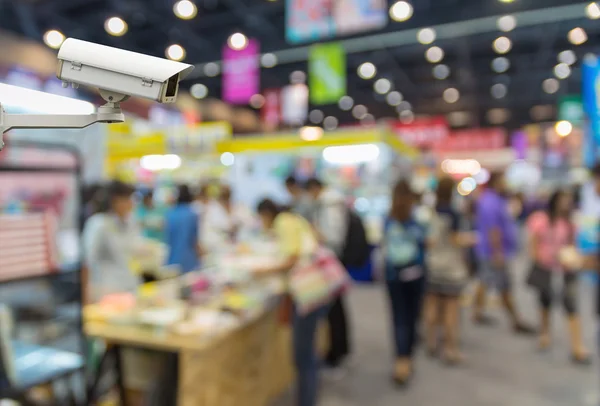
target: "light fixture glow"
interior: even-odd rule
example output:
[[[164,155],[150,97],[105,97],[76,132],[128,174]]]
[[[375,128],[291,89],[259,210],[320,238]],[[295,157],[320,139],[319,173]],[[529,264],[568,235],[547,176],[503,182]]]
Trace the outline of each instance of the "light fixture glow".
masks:
[[[248,44],[248,38],[243,34],[238,32],[233,34],[228,38],[228,45],[231,49],[236,50],[242,50],[246,48]]]
[[[493,41],[493,48],[495,52],[500,54],[504,54],[508,53],[511,49],[512,48],[512,44],[511,40],[507,37],[502,36]]]
[[[354,104],[354,100],[349,96],[346,95],[341,97],[338,102],[338,105],[341,110],[347,111],[351,110]]]
[[[501,83],[497,83],[492,86],[490,91],[492,96],[496,99],[500,99],[505,97],[506,96],[508,91],[507,86]]]
[[[297,71],[291,72],[290,79],[290,83],[295,84],[304,84],[306,81],[306,74],[302,71]]]
[[[233,153],[229,152],[223,152],[225,153],[221,154],[220,159],[221,164],[225,166],[230,166],[234,165],[235,161],[235,157]]]
[[[337,118],[332,116],[327,116],[323,121],[323,125],[325,129],[326,130],[331,131],[336,129],[338,125],[338,120]]]
[[[433,70],[433,75],[436,79],[443,80],[449,77],[450,73],[450,69],[447,65],[441,64],[434,66]]]
[[[568,121],[564,120],[556,123],[555,128],[556,133],[561,137],[565,137],[571,134],[573,127],[571,123]]]
[[[193,97],[197,99],[201,99],[205,98],[208,94],[208,88],[203,84],[195,84],[190,88],[190,92]]]
[[[271,68],[277,65],[278,60],[277,59],[276,55],[271,53],[267,53],[261,56],[261,63],[263,67],[267,68]]]
[[[434,42],[436,38],[436,31],[432,28],[424,28],[418,31],[417,38],[420,43],[426,45],[430,44]]]
[[[405,100],[404,99],[396,108],[397,112],[400,113],[407,110],[412,110],[412,106],[411,103]]]
[[[452,104],[457,102],[460,98],[460,92],[455,88],[447,88],[443,93],[443,99],[448,103]]]
[[[177,155],[171,154],[165,155],[148,155],[141,157],[140,162],[140,166],[144,169],[149,171],[174,170],[180,167],[182,162],[181,158]]]
[[[559,81],[553,78],[549,78],[549,79],[544,80],[542,84],[543,91],[549,94],[553,94],[557,92],[559,90],[560,86],[560,85]]]
[[[368,110],[366,106],[362,105],[356,105],[352,110],[352,115],[357,119],[362,119],[368,114]]]
[[[406,21],[412,17],[414,11],[412,5],[406,1],[400,0],[393,4],[390,8],[389,12],[390,16],[394,21],[401,22]]]
[[[197,15],[197,7],[192,1],[188,0],[181,0],[176,2],[173,7],[173,11],[176,16],[181,19],[187,20],[192,19]]]
[[[415,117],[414,113],[410,110],[405,110],[400,112],[399,116],[399,120],[404,124],[410,124],[414,121]]]
[[[358,145],[336,146],[328,147],[323,150],[323,156],[324,160],[331,164],[338,165],[350,165],[370,162],[375,160],[379,157],[380,153],[379,147],[374,144],[360,144]]]
[[[264,106],[265,102],[265,97],[261,94],[256,94],[252,95],[249,101],[250,106],[256,109],[262,108]]]
[[[473,159],[445,159],[441,164],[441,168],[444,173],[455,175],[469,175],[473,176],[478,174],[482,169],[481,165],[477,160]]]
[[[510,113],[507,109],[503,108],[494,108],[487,111],[486,116],[487,119],[491,124],[498,125],[505,123],[510,117]]]
[[[324,113],[321,110],[315,109],[316,110],[312,110],[309,114],[309,120],[314,124],[319,124],[323,121],[324,117]]]
[[[300,129],[299,133],[301,138],[305,141],[315,141],[323,137],[323,129],[319,127],[305,126]]]
[[[586,31],[582,28],[578,27],[573,29],[568,33],[568,40],[574,45],[580,45],[584,43],[588,40],[588,37]]]
[[[128,31],[128,26],[126,22],[122,19],[118,17],[111,17],[106,20],[104,26],[106,32],[113,36],[122,36]]]
[[[572,65],[577,61],[577,57],[574,51],[570,50],[566,50],[561,52],[558,54],[558,60],[559,62],[564,63],[568,65]]]
[[[217,63],[213,62],[209,62],[204,65],[203,70],[205,75],[209,77],[213,77],[217,76],[220,72],[220,67]]]
[[[65,36],[60,31],[56,30],[48,30],[44,35],[44,42],[47,46],[51,48],[56,49],[60,48],[65,39]]]
[[[600,19],[600,7],[597,2],[592,2],[586,6],[586,15],[591,19]]]
[[[396,91],[391,91],[393,92],[388,93],[386,97],[386,99],[387,103],[391,106],[397,106],[401,103],[403,99],[403,95],[400,92]]]
[[[497,26],[501,31],[505,32],[509,32],[516,28],[517,24],[516,18],[514,16],[510,15],[500,17],[497,21]]]
[[[370,62],[366,62],[361,64],[358,68],[357,72],[359,76],[363,79],[369,79],[373,78],[376,74],[377,70],[374,64]]]
[[[180,61],[184,59],[186,54],[185,50],[181,45],[177,44],[173,44],[168,47],[166,51],[166,56],[170,59],[176,61]]]
[[[385,94],[387,93],[391,90],[392,86],[391,82],[387,79],[383,78],[379,78],[374,84],[374,89],[377,93],[381,94]]]
[[[558,63],[554,68],[554,73],[557,78],[561,79],[565,79],[569,77],[571,73],[571,69],[569,65],[565,63]]]
[[[510,67],[510,61],[508,58],[504,57],[498,57],[492,60],[492,70],[496,72],[497,73],[503,73],[507,71]]]
[[[432,63],[437,63],[441,61],[444,57],[444,52],[441,47],[436,46],[432,46],[434,47],[431,47],[426,51],[425,56],[427,60],[428,61]]]

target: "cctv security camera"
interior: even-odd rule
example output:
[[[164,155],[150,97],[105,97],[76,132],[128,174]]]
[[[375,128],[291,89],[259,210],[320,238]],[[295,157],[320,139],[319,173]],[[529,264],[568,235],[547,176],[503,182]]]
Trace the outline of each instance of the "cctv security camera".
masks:
[[[180,81],[188,75],[195,68],[191,65],[182,63],[70,38],[64,41],[57,56],[59,61],[57,72],[57,77],[65,83],[69,83],[75,86],[83,85],[99,89],[102,97],[109,103],[117,103],[131,96],[149,99],[164,103],[173,103],[176,99]]]

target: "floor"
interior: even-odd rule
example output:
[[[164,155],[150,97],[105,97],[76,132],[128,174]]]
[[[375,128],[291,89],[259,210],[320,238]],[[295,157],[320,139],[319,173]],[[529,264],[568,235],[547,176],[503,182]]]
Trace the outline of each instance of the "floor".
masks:
[[[555,342],[551,351],[544,353],[537,351],[535,338],[516,337],[509,333],[507,324],[500,309],[493,305],[490,313],[498,319],[498,324],[492,327],[475,327],[470,322],[468,308],[463,313],[463,345],[467,363],[462,367],[451,369],[428,357],[420,350],[416,364],[417,374],[409,389],[397,390],[390,383],[391,364],[387,301],[382,289],[376,285],[363,286],[353,289],[348,302],[352,317],[355,350],[345,378],[336,380],[324,377],[321,406],[391,406],[402,405],[439,406],[596,406],[600,405],[597,365],[581,369],[569,363],[568,343],[562,313],[557,309],[554,320]],[[593,314],[594,287],[588,282],[582,282],[580,297],[586,331],[586,343],[594,351],[595,321]],[[535,298],[527,288],[521,286],[517,295],[519,307],[528,321],[536,322]],[[294,405],[288,396],[281,401],[281,406]],[[522,280],[525,265],[517,272]]]

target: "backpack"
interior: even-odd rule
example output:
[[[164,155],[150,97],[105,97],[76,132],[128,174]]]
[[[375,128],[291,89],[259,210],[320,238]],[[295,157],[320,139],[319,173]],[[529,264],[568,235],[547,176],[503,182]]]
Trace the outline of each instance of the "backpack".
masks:
[[[367,238],[366,231],[362,219],[357,213],[350,209],[347,209],[347,228],[344,248],[340,259],[344,266],[349,267],[362,267],[369,261],[371,250]]]

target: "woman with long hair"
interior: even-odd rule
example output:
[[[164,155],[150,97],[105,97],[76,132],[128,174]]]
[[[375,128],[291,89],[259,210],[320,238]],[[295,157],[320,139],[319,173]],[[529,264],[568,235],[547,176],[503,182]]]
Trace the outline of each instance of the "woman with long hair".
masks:
[[[404,385],[408,382],[413,372],[412,360],[417,339],[417,331],[420,313],[425,286],[425,248],[426,228],[416,220],[413,214],[413,208],[415,197],[408,182],[402,180],[393,188],[391,209],[385,224],[383,243],[385,259],[385,271],[387,289],[390,301],[395,353],[396,358],[394,368],[393,378],[397,384]]]
[[[460,219],[458,214],[451,205],[456,183],[448,176],[439,181],[436,191],[436,203],[435,212],[430,222],[429,227],[427,263],[428,275],[427,295],[425,305],[426,335],[428,351],[432,354],[437,353],[439,326],[442,326],[443,338],[443,354],[445,361],[451,364],[459,363],[462,359],[459,349],[459,335],[460,297],[463,289],[468,281],[469,275],[467,265],[465,261],[463,249],[475,244],[474,233],[460,231]]]
[[[563,306],[568,318],[568,327],[571,343],[571,353],[573,362],[577,364],[588,364],[590,360],[588,353],[583,343],[581,323],[577,308],[578,287],[577,266],[568,262],[578,262],[565,260],[565,253],[574,246],[575,232],[575,227],[572,219],[573,199],[571,194],[563,190],[558,190],[551,195],[547,209],[531,215],[527,224],[534,263],[527,282],[539,291],[539,296],[541,327],[539,343],[541,349],[550,348],[551,342],[550,323],[553,294],[552,283],[552,274],[559,274],[564,282],[562,297]]]

